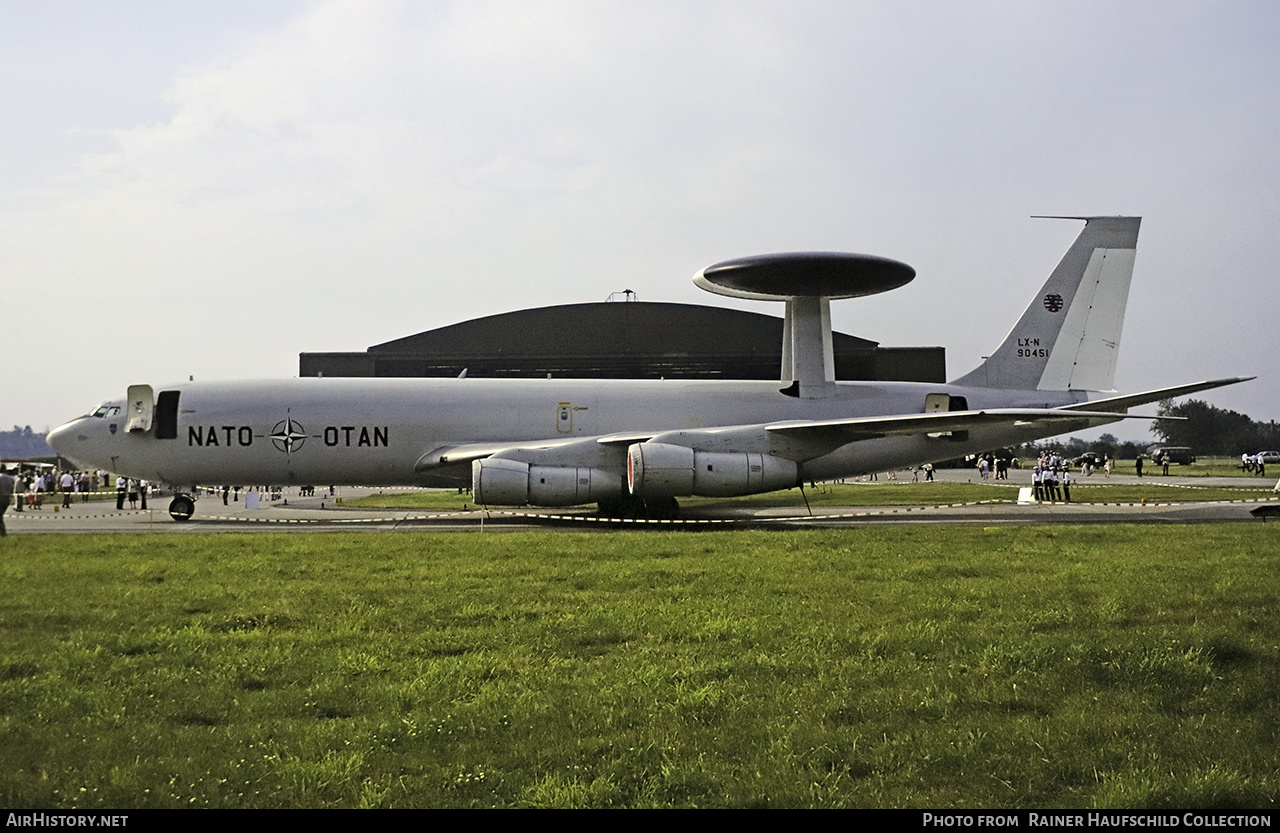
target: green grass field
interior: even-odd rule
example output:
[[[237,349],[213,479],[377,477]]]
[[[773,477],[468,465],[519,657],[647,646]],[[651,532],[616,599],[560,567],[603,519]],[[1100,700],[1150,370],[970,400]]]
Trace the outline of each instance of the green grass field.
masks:
[[[13,536],[0,542],[0,801],[9,808],[269,807],[1274,807],[1280,796],[1280,524],[1187,526],[918,527],[786,532],[720,532]]]

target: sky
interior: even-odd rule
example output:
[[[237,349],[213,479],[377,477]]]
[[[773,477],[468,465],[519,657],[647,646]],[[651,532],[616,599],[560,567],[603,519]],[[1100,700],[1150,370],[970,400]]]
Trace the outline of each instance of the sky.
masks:
[[[912,284],[879,296],[832,303],[834,328],[892,346],[945,346],[950,377],[967,372],[999,343],[1080,230],[1079,221],[1032,219],[1032,215],[1138,215],[1144,217],[1117,372],[1117,388],[1129,392],[1213,378],[1256,375],[1257,380],[1198,396],[1263,421],[1280,419],[1280,331],[1274,277],[1280,254],[1280,3],[1259,2],[899,2],[610,2],[293,0],[174,3],[169,0],[0,0],[0,313],[10,344],[0,368],[0,425],[50,429],[139,383],[297,376],[299,352],[350,351],[464,320],[530,307],[599,301],[628,288],[641,300],[723,305],[780,315],[782,305],[709,296],[689,280],[700,268],[727,258],[780,251],[855,251],[903,260],[918,271]],[[1145,422],[1110,428],[1122,438],[1144,436]]]

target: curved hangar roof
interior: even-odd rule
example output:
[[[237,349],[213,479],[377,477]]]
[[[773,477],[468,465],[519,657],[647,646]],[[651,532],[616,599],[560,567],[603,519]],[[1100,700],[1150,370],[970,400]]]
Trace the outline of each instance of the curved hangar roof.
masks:
[[[631,301],[625,302],[576,304],[521,310],[474,319],[379,344],[357,353],[303,353],[300,357],[300,376],[455,376],[465,369],[471,377],[484,377],[653,378],[780,379],[783,319],[748,311],[698,305]],[[832,333],[838,379],[944,381],[943,348],[879,348],[876,342],[841,333]]]
[[[488,316],[436,329],[370,347],[368,352],[391,358],[391,354],[448,357],[472,376],[544,375],[611,378],[637,376],[641,378],[676,377],[682,375],[737,378],[729,369],[758,364],[768,367],[768,379],[779,376],[783,319],[753,312],[696,305],[632,301],[626,302],[575,304],[529,309]],[[843,334],[833,334],[833,340],[847,352],[864,352],[875,349],[877,343]]]

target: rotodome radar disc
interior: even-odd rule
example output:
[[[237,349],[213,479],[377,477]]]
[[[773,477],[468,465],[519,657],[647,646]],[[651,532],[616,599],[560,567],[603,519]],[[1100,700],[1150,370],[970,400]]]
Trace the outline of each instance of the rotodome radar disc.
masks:
[[[711,292],[732,297],[777,300],[798,296],[817,296],[837,299],[873,295],[903,286],[915,277],[915,269],[902,262],[872,255],[835,252],[798,252],[758,255],[723,261],[704,268],[694,278],[695,284]]]

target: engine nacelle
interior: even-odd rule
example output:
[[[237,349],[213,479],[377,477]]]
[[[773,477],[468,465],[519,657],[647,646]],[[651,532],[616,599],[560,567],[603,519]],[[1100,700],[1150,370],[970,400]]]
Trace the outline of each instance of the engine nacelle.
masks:
[[[473,495],[476,502],[483,505],[516,505],[565,506],[616,499],[622,495],[624,489],[618,473],[597,468],[583,467],[532,465],[528,463],[502,458],[488,458],[473,461]]]
[[[648,499],[695,495],[724,497],[753,494],[794,487],[800,482],[797,462],[767,454],[748,452],[704,452],[664,443],[646,442],[631,445],[628,450],[628,487],[632,495]]]

